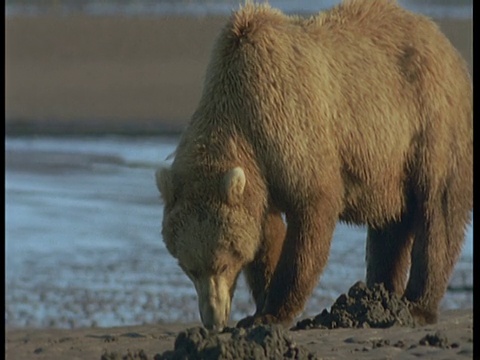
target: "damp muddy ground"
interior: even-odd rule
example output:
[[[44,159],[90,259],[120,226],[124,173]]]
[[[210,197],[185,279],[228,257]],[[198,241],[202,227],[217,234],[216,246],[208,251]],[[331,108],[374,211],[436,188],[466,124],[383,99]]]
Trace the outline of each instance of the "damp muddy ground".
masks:
[[[473,309],[443,311],[437,324],[422,327],[394,326],[386,328],[311,328],[307,330],[292,331],[262,327],[258,328],[256,333],[249,329],[235,333],[231,329],[223,334],[208,334],[195,323],[179,323],[113,327],[105,328],[59,329],[6,329],[6,358],[18,360],[43,359],[53,360],[74,359],[119,360],[200,359],[211,343],[211,351],[216,351],[219,359],[228,357],[228,351],[233,351],[237,354],[256,354],[261,346],[268,350],[262,355],[264,359],[275,355],[274,346],[287,358],[295,352],[301,356],[312,356],[322,359],[354,359],[361,360],[384,359],[411,360],[421,358],[436,360],[474,358],[473,345]],[[189,357],[185,356],[188,351],[193,355]]]
[[[375,285],[369,289],[363,282],[357,282],[344,294],[337,299],[329,311],[325,309],[314,318],[301,320],[290,331],[279,325],[260,325],[245,329],[241,328],[226,328],[222,333],[210,332],[201,327],[192,327],[180,332],[175,338],[173,348],[154,355],[153,360],[198,360],[205,359],[222,360],[245,359],[290,359],[309,360],[322,358],[321,352],[311,350],[301,339],[308,334],[315,332],[319,339],[325,336],[334,336],[335,332],[339,332],[339,339],[345,335],[345,330],[360,329],[371,329],[401,328],[407,331],[415,328],[415,323],[409,311],[409,303],[398,296],[387,291],[383,285]],[[381,353],[389,352],[410,351],[416,355],[424,352],[431,353],[440,350],[447,350],[461,354],[470,354],[470,350],[463,349],[460,341],[450,341],[444,331],[439,330],[426,334],[413,341],[405,339],[392,339],[375,336],[365,339],[349,336],[343,342],[354,346],[351,352],[367,353],[374,350],[382,349]],[[120,354],[104,352],[100,360],[135,359],[148,359],[147,355],[142,351],[135,353]],[[473,345],[472,337],[464,339],[468,348],[469,343]],[[339,351],[334,346],[329,351]]]

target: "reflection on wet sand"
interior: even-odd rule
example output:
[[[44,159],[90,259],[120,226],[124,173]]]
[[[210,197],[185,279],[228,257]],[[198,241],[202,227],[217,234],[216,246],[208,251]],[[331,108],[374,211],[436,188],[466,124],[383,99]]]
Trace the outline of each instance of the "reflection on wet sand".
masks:
[[[174,149],[177,139],[163,138],[8,138],[6,144],[6,299],[5,321],[7,326],[58,327],[110,326],[177,321],[186,322],[199,321],[195,288],[166,250],[160,236],[162,205],[154,183],[154,170]],[[358,280],[364,280],[365,229],[339,224],[335,233],[329,262],[303,316],[313,315],[332,304],[336,298]],[[473,235],[470,227],[465,248],[452,279],[451,287],[443,301],[443,309],[471,308],[473,304]],[[237,320],[253,312],[254,307],[245,284],[241,277],[232,308],[232,319]]]

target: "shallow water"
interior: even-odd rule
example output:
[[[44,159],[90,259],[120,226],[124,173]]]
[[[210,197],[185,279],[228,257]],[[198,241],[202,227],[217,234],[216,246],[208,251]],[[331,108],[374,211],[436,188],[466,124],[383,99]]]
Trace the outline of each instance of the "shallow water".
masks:
[[[167,251],[160,237],[162,206],[154,181],[154,171],[176,147],[177,138],[138,138],[116,137],[72,138],[24,137],[6,139],[5,211],[6,215],[6,295],[5,322],[7,326],[59,327],[110,326],[179,321],[199,321],[194,287]],[[355,282],[364,278],[365,228],[339,224],[335,232],[329,262],[306,308],[304,316],[314,315],[332,304],[337,297]],[[444,309],[469,308],[473,307],[473,228],[469,226],[464,248],[451,281],[451,288],[441,304]],[[237,320],[253,312],[254,307],[241,277],[232,307],[232,319]]]

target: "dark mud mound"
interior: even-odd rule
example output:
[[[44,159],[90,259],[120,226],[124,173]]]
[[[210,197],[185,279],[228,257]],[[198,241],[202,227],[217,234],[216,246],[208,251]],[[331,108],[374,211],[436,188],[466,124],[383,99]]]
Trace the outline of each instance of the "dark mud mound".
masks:
[[[165,352],[155,356],[154,360],[199,360],[204,359],[223,360],[246,359],[299,359],[312,360],[317,358],[305,349],[296,345],[291,339],[287,331],[279,326],[262,326],[264,325],[246,329],[228,329],[219,334],[213,334],[201,327],[191,328],[179,333],[175,341],[174,350]]]
[[[126,354],[122,355],[119,354],[115,352],[106,352],[101,356],[101,360],[148,360],[149,358],[145,353],[143,350],[131,352],[129,349]]]
[[[311,319],[306,319],[298,322],[294,330],[314,328],[363,328],[367,327],[376,328],[385,328],[393,326],[404,326],[415,327],[415,322],[409,310],[409,305],[407,301],[402,299],[397,295],[389,292],[384,288],[383,284],[375,284],[372,288],[368,288],[364,282],[357,282],[349,289],[348,294],[341,294],[332,306],[330,313],[325,309],[318,315]]]

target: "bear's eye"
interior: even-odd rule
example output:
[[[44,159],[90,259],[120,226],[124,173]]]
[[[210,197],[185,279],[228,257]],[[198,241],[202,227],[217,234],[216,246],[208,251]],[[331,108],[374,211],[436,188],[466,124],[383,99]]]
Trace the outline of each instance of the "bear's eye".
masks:
[[[221,275],[227,270],[228,265],[226,264],[222,265],[219,269],[218,274]]]

